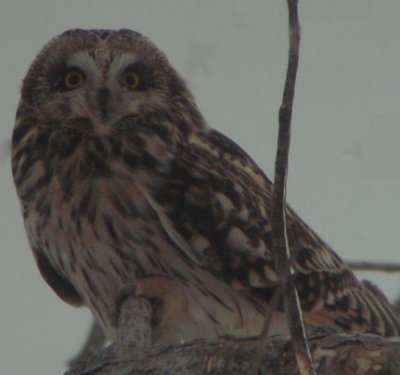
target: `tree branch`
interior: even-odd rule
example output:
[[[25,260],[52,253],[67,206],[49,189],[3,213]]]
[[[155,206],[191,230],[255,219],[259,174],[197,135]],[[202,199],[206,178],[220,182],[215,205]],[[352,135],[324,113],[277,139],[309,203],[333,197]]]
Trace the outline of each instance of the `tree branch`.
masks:
[[[274,374],[297,375],[298,370],[292,347],[291,340],[286,337],[275,337],[266,345],[260,345],[260,340],[230,340],[222,339],[213,343],[202,341],[194,342],[187,345],[168,347],[153,347],[146,351],[135,352],[128,346],[122,345],[114,348],[113,352],[104,352],[93,361],[88,364],[77,367],[65,375],[164,375],[168,374],[185,375],[269,375]],[[311,351],[314,362],[318,364],[317,369],[317,375],[398,375],[400,371],[400,340],[384,339],[376,335],[358,334],[349,335],[320,329],[311,333],[309,337]]]
[[[86,340],[82,346],[79,352],[72,358],[68,362],[68,366],[72,367],[76,364],[87,361],[96,351],[104,347],[106,343],[106,338],[102,330],[97,321],[93,319]]]
[[[275,167],[275,173],[273,189],[272,220],[273,252],[275,268],[282,271],[288,269],[288,274],[283,273],[284,283],[283,288],[286,314],[290,333],[293,341],[293,345],[299,371],[303,375],[310,375],[315,373],[308,345],[299,297],[294,283],[295,271],[290,263],[291,255],[287,236],[286,219],[286,185],[288,169],[288,161],[290,145],[291,121],[299,54],[300,36],[300,26],[298,18],[297,0],[288,0],[289,22],[289,58],[282,102],[279,112],[279,124],[278,143]]]
[[[400,264],[398,263],[390,263],[378,262],[358,261],[346,261],[347,265],[352,269],[356,271],[378,271],[390,273],[396,273],[400,272]]]

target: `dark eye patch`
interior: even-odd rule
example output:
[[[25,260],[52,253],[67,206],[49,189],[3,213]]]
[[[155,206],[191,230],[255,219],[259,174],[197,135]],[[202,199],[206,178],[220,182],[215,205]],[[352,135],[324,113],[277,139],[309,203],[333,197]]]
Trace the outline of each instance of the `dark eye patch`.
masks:
[[[70,72],[78,72],[85,76],[84,72],[79,68],[75,66],[67,66],[63,65],[63,66],[57,68],[50,72],[50,77],[52,88],[56,91],[64,92],[70,90],[66,87],[65,83],[65,79],[66,75]]]
[[[136,90],[142,90],[142,91],[150,88],[154,86],[155,81],[154,83],[155,78],[153,70],[149,67],[140,63],[135,63],[128,65],[124,70],[123,74],[125,74],[128,72],[133,72],[138,75],[139,79],[139,84]]]

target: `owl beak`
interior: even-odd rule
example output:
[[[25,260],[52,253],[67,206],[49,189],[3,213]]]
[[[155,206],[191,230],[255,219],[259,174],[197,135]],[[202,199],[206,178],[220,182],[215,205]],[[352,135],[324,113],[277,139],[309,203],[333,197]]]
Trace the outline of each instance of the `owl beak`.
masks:
[[[99,89],[97,96],[97,100],[100,111],[101,116],[103,121],[106,121],[108,117],[109,113],[109,103],[111,95],[110,96],[110,91],[107,87],[103,87]]]

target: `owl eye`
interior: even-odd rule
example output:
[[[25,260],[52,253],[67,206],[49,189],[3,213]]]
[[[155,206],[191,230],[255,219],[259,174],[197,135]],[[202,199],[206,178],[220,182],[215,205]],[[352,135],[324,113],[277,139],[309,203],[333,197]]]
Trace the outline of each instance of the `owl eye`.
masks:
[[[80,87],[84,84],[85,80],[85,76],[80,70],[74,69],[67,72],[64,77],[64,85],[67,90],[74,90]]]
[[[138,74],[130,70],[130,71],[125,72],[122,77],[122,84],[128,88],[129,89],[134,90],[139,88],[140,84],[140,79]]]

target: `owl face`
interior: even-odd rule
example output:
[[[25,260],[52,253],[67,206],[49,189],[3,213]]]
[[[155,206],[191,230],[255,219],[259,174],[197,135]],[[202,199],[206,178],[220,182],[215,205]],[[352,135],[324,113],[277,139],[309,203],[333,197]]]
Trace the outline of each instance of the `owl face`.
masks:
[[[32,65],[24,82],[22,93],[22,102],[33,111],[41,125],[59,130],[66,129],[71,130],[78,129],[99,134],[109,132],[126,118],[141,118],[179,111],[178,107],[187,109],[194,105],[190,95],[184,83],[168,62],[164,54],[146,38],[136,32],[128,30],[111,31],[103,30],[70,30],[50,41],[43,49]]]

